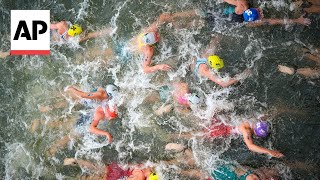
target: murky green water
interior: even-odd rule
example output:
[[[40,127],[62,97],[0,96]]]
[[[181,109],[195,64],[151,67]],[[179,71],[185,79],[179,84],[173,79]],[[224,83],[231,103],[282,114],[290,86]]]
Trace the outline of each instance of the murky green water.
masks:
[[[110,26],[117,29],[113,38],[106,37],[81,43],[79,49],[66,46],[52,46],[51,57],[10,57],[0,62],[0,118],[1,122],[0,133],[0,176],[4,179],[75,179],[82,173],[80,168],[62,166],[65,157],[75,157],[93,159],[101,163],[120,162],[140,163],[148,159],[154,163],[169,159],[171,155],[164,151],[164,146],[171,141],[167,134],[188,130],[197,119],[180,117],[173,113],[160,118],[152,115],[152,109],[160,104],[142,105],[143,98],[154,89],[158,90],[161,84],[169,82],[169,77],[184,77],[192,89],[201,88],[211,99],[210,103],[221,103],[221,107],[235,106],[225,112],[249,117],[253,114],[268,111],[280,114],[272,120],[273,132],[267,141],[256,140],[261,145],[279,150],[285,154],[285,159],[269,159],[265,156],[251,153],[247,149],[241,139],[227,139],[223,142],[207,142],[202,140],[185,142],[197,153],[199,167],[205,168],[205,160],[217,154],[221,154],[220,158],[235,160],[242,164],[258,167],[265,165],[276,166],[289,171],[282,174],[288,179],[319,179],[320,145],[318,138],[320,134],[319,118],[320,80],[307,80],[300,77],[280,74],[277,70],[277,64],[301,67],[314,66],[313,62],[306,60],[301,49],[305,46],[311,48],[320,47],[319,15],[310,15],[313,24],[309,27],[296,26],[286,27],[268,27],[254,28],[236,27],[226,22],[224,18],[217,19],[213,29],[207,27],[176,30],[168,24],[161,27],[162,42],[158,46],[155,62],[167,62],[174,61],[176,72],[171,72],[168,77],[164,72],[146,76],[139,71],[141,60],[136,56],[126,58],[95,56],[93,51],[108,48],[116,49],[115,43],[124,44],[163,12],[178,12],[193,9],[200,9],[206,12],[212,11],[216,13],[223,6],[211,1],[200,2],[184,0],[180,1],[113,1],[103,0],[99,1],[87,0],[56,1],[40,0],[36,1],[0,0],[0,21],[1,51],[10,49],[10,9],[51,9],[51,21],[69,20],[80,24],[89,31],[98,30]],[[125,99],[123,104],[120,108],[121,118],[102,126],[113,135],[114,143],[108,146],[100,139],[93,141],[86,135],[59,151],[54,158],[47,155],[47,151],[56,140],[72,133],[73,126],[67,124],[73,118],[78,118],[80,113],[92,114],[95,108],[71,104],[63,95],[64,88],[68,85],[75,85],[84,90],[88,91],[111,82],[118,84]],[[222,90],[209,81],[199,85],[184,63],[191,62],[191,56],[196,47],[206,47],[211,34],[220,34],[221,39],[217,52],[225,61],[226,66],[222,73],[236,74],[251,66],[253,67],[253,76],[242,83],[227,90]],[[289,10],[290,1],[280,1],[272,4],[265,1],[266,16],[279,17],[287,16],[294,17],[294,13]],[[163,179],[187,179],[169,167],[161,171]],[[66,127],[51,128],[45,124],[56,120],[65,121]],[[51,107],[60,102],[64,105],[44,113],[39,111],[39,107],[47,106]],[[30,132],[30,127],[35,118],[43,122],[34,133]],[[227,92],[218,97],[214,93]]]

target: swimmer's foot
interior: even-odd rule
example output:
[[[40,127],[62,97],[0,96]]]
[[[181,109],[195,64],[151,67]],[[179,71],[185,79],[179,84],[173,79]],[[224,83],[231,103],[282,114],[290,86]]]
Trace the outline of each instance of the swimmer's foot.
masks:
[[[41,106],[41,104],[38,108],[40,112],[44,113],[52,110],[53,108],[49,106]]]
[[[5,58],[10,55],[10,52],[0,52],[0,58]]]
[[[73,166],[77,165],[76,159],[72,158],[65,158],[64,161],[63,165],[69,165]]]
[[[40,124],[40,120],[36,119],[37,120],[32,121],[30,128],[30,132],[33,133],[37,130]]]
[[[185,148],[185,146],[181,144],[175,143],[169,143],[165,146],[165,150],[167,151],[180,152],[184,150]]]
[[[278,70],[283,73],[291,75],[293,75],[295,71],[294,72],[294,68],[286,67],[288,66],[278,65]]]

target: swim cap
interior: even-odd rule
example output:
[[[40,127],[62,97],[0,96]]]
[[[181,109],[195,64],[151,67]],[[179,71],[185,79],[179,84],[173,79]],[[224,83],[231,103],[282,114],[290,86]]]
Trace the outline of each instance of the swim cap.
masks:
[[[245,21],[247,22],[251,22],[259,19],[259,13],[256,9],[252,8],[249,9],[245,11],[244,10],[243,16]]]
[[[264,121],[261,121],[257,123],[256,124],[254,128],[254,131],[256,135],[256,136],[261,137],[266,137],[268,135],[269,131],[269,127],[268,122]]]
[[[189,94],[187,98],[189,102],[193,105],[197,105],[200,104],[201,101],[200,98],[196,93],[191,93],[193,94]]]
[[[158,180],[158,175],[157,174],[153,172],[153,173],[150,174],[148,180]]]
[[[211,67],[218,70],[224,67],[224,63],[222,59],[220,59],[220,57],[216,55],[212,55],[208,57],[208,62]]]
[[[72,36],[73,37],[77,35],[80,35],[82,33],[82,29],[79,25],[75,24],[76,25],[72,25],[69,29],[68,31],[68,35]]]
[[[151,45],[156,43],[157,42],[157,38],[155,32],[150,32],[146,34],[142,37],[142,42],[148,45]]]
[[[111,99],[117,96],[119,92],[118,88],[114,85],[110,84],[106,86],[106,92],[108,95],[109,99]]]

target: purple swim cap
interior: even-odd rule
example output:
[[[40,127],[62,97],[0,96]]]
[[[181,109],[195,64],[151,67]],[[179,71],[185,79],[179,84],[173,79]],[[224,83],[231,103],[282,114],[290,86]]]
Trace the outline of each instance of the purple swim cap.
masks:
[[[268,135],[269,131],[269,127],[268,122],[264,121],[261,121],[257,123],[256,124],[254,128],[254,131],[256,135],[256,136],[261,137],[266,137]]]

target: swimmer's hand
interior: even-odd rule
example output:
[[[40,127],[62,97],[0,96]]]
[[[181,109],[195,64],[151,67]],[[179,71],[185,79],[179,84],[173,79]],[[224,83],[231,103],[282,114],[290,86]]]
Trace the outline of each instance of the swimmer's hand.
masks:
[[[10,54],[9,50],[8,52],[0,52],[0,58],[5,58],[10,55]]]
[[[273,157],[280,158],[284,157],[284,155],[278,151],[272,150],[270,150],[268,154],[272,156]]]
[[[159,64],[157,65],[156,65],[158,70],[163,71],[167,71],[171,70],[171,66],[170,66],[166,64]]]
[[[308,26],[311,24],[311,20],[308,18],[306,18],[302,17],[306,14],[304,14],[301,16],[297,19],[296,18],[296,23],[303,25]]]
[[[104,135],[107,136],[109,143],[113,142],[112,141],[112,137],[110,133],[106,132],[105,133]]]

